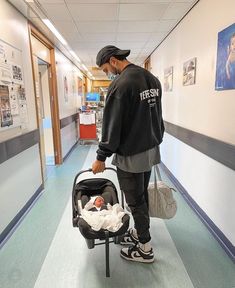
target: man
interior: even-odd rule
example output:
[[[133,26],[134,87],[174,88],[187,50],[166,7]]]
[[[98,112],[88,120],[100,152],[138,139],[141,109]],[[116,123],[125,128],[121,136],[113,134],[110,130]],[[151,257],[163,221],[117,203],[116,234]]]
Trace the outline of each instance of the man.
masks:
[[[164,130],[164,126],[162,118],[161,97],[162,94],[161,85],[158,79],[148,71],[129,62],[126,58],[130,53],[130,50],[122,50],[114,46],[109,45],[101,49],[97,55],[96,63],[107,75],[113,81],[110,85],[108,91],[103,115],[102,138],[97,151],[97,159],[92,166],[93,173],[103,172],[105,168],[105,159],[115,153],[112,164],[117,165],[117,174],[120,186],[124,193],[126,201],[132,213],[135,225],[135,229],[130,229],[123,239],[122,244],[135,244],[121,250],[121,257],[128,260],[146,263],[150,263],[154,261],[153,250],[150,243],[149,221],[147,189],[149,182],[152,166],[160,162],[159,145],[162,141]]]

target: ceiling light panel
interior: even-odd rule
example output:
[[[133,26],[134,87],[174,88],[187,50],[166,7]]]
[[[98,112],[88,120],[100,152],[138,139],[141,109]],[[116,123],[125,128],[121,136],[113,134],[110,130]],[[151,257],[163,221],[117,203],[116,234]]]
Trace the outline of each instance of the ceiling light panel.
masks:
[[[60,41],[63,45],[67,45],[67,43],[65,39],[63,37],[58,31],[55,27],[51,22],[49,19],[42,19],[42,20],[45,24],[57,38],[57,39],[61,40]]]

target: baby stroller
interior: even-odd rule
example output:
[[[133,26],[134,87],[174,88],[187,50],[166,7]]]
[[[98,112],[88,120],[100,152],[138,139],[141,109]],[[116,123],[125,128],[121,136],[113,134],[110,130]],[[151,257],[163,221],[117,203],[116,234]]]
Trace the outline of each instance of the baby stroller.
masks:
[[[105,244],[106,271],[106,277],[110,277],[109,260],[109,243],[113,243],[118,244],[121,238],[125,233],[129,226],[129,222],[130,218],[128,214],[125,214],[122,218],[122,222],[123,224],[117,232],[111,232],[105,229],[102,229],[98,231],[94,231],[91,227],[81,216],[81,210],[90,199],[90,197],[99,195],[103,197],[106,203],[110,203],[112,205],[119,203],[117,190],[115,186],[111,181],[106,178],[88,178],[79,181],[79,179],[83,173],[90,173],[94,176],[92,169],[88,169],[79,172],[75,177],[73,185],[72,198],[73,223],[73,227],[78,227],[81,233],[85,239],[89,250],[95,247],[93,246]],[[124,205],[123,192],[121,192],[121,204],[124,209]],[[116,170],[112,168],[107,168],[104,170],[113,170],[116,174]]]

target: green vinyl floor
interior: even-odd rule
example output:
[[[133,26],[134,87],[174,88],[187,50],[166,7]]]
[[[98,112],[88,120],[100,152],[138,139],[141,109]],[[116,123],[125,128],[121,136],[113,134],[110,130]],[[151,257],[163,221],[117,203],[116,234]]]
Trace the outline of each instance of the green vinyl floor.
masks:
[[[117,287],[124,288],[131,287],[188,288],[235,288],[235,268],[234,264],[183,199],[179,193],[175,194],[178,204],[178,212],[174,219],[166,221],[158,219],[151,219],[151,225],[152,245],[154,249],[156,261],[152,264],[131,263],[119,257],[120,245],[110,244],[110,264],[111,278],[105,278],[105,271],[104,246],[98,246],[91,250],[87,249],[84,239],[77,228],[72,228],[72,219],[71,196],[73,180],[76,173],[82,169],[89,168],[94,160],[97,147],[93,145],[88,146],[82,145],[75,148],[63,165],[50,169],[44,192],[0,251],[0,288],[7,288],[76,288],[84,287],[91,288]],[[115,173],[108,175],[114,183],[118,186]],[[170,184],[169,180],[162,171],[163,179]],[[111,158],[106,163],[110,165]]]

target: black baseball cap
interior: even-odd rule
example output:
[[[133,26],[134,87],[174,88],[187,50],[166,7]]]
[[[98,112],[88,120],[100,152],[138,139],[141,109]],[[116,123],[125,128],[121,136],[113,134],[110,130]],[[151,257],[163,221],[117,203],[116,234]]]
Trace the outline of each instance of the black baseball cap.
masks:
[[[130,53],[130,50],[122,50],[114,46],[110,45],[103,47],[98,53],[96,59],[96,63],[99,67],[105,63],[107,63],[112,56],[123,56],[127,57]]]

